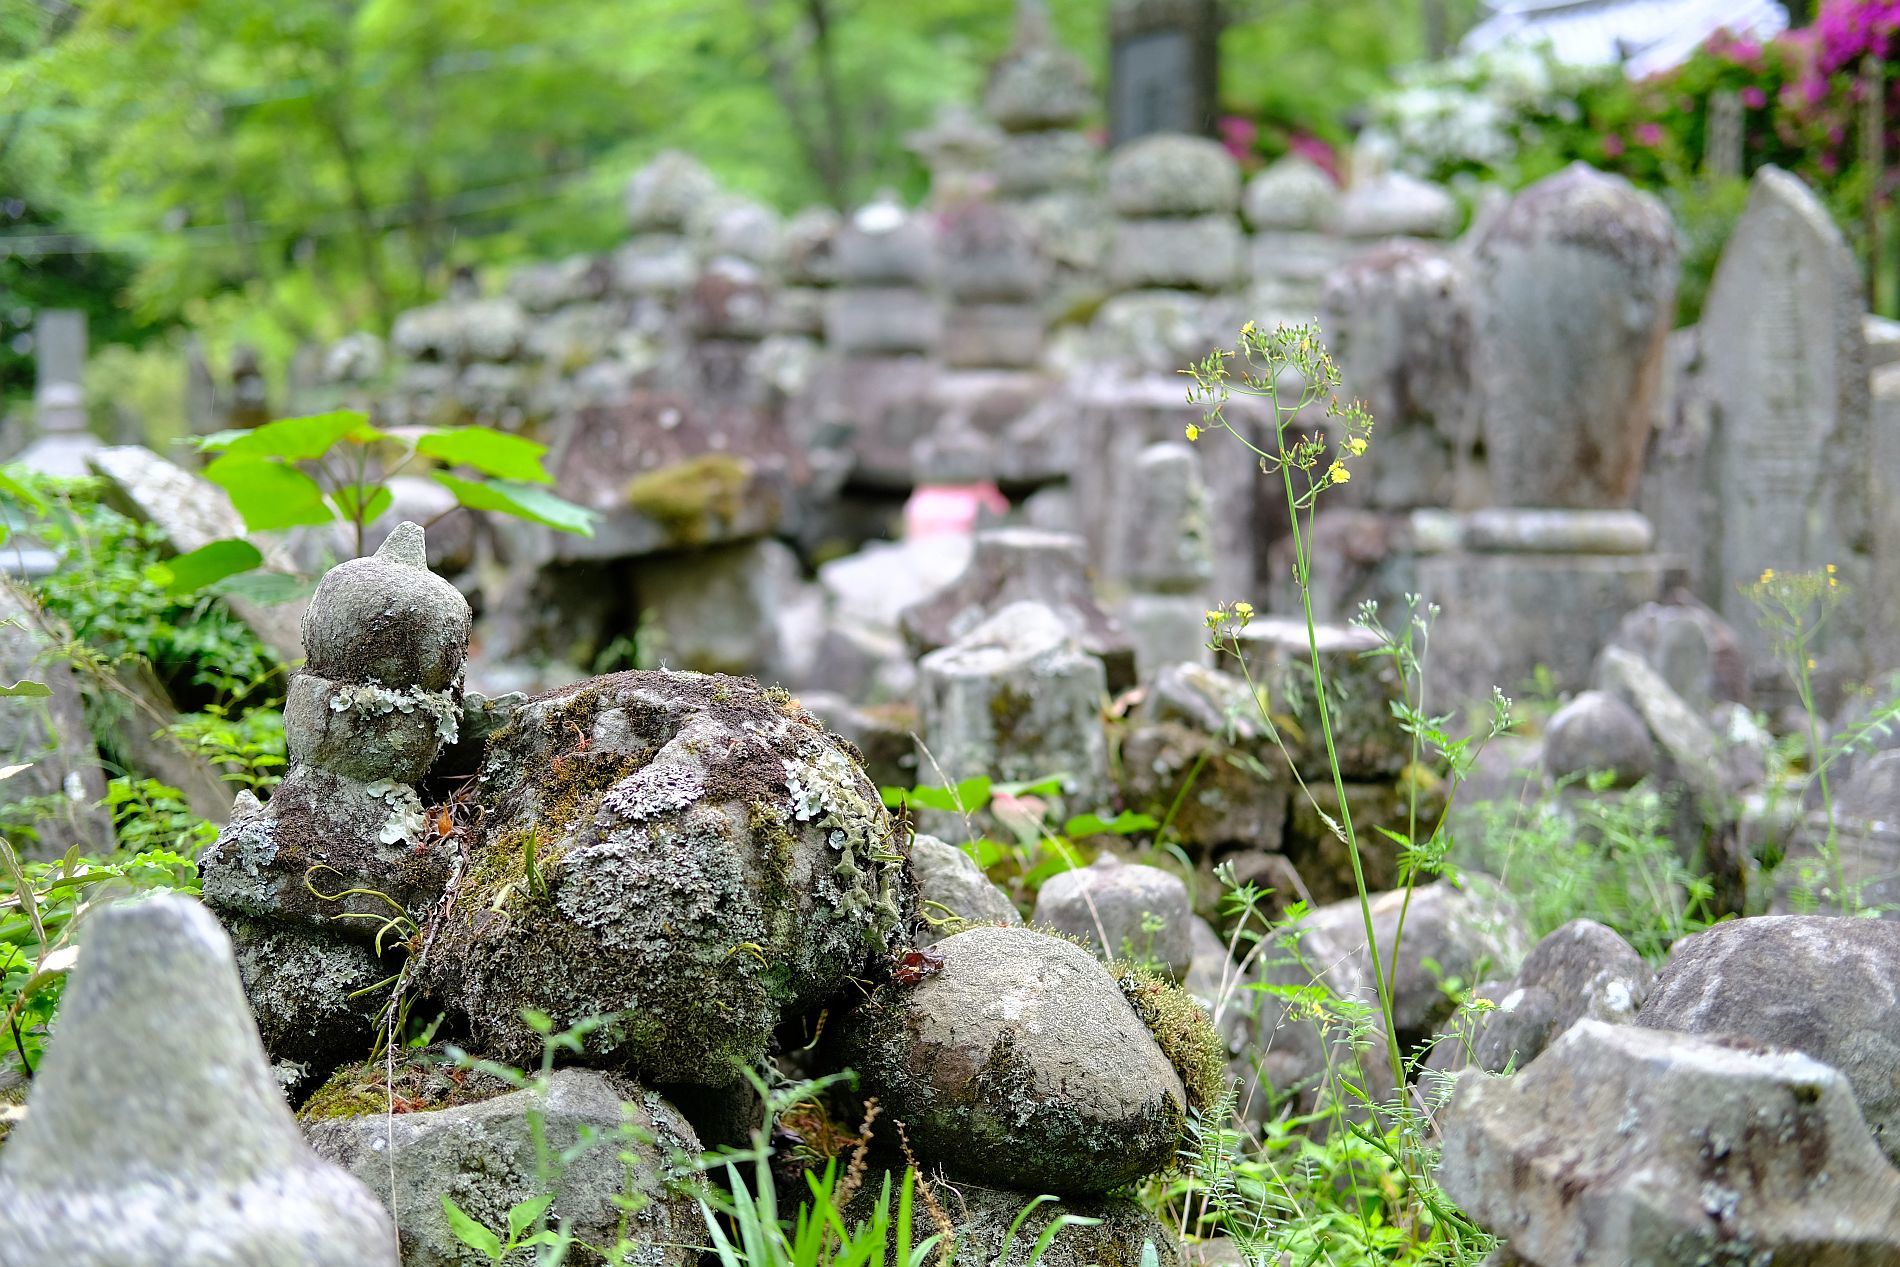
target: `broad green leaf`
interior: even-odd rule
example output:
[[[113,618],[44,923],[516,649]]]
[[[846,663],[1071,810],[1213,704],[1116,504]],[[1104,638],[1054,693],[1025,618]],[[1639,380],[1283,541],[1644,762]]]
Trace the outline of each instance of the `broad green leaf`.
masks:
[[[527,1229],[536,1225],[553,1201],[552,1194],[545,1194],[520,1201],[508,1210],[509,1241],[518,1241]]]
[[[42,511],[46,508],[43,499],[15,479],[0,471],[0,493],[23,503],[36,511]]]
[[[210,463],[203,472],[206,478],[226,490],[250,532],[332,522],[334,517],[321,489],[314,480],[293,467],[269,459],[227,453]]]
[[[432,473],[432,478],[452,492],[460,504],[470,509],[498,512],[583,536],[592,536],[596,512],[567,501],[541,488],[512,481],[471,481],[440,471]]]
[[[166,588],[173,594],[189,594],[231,576],[258,568],[263,562],[262,553],[253,545],[240,539],[221,539],[171,559],[167,564],[172,576]]]
[[[316,581],[280,572],[254,571],[228,577],[210,587],[210,592],[222,596],[242,599],[264,606],[277,606],[305,597],[314,592]]]
[[[499,1263],[503,1255],[502,1245],[499,1237],[460,1209],[448,1194],[442,1194],[441,1201],[451,1231],[462,1243],[484,1255],[492,1262]]]
[[[342,410],[317,415],[277,420],[240,433],[225,432],[209,438],[225,441],[218,446],[227,457],[275,458],[291,462],[309,460],[323,456],[337,443],[347,437],[362,440],[378,438],[383,434],[370,426],[366,415],[358,411]]]
[[[361,520],[365,524],[373,522],[393,505],[393,496],[387,487],[379,487],[369,490]],[[332,495],[332,502],[342,520],[348,523],[356,523],[358,518],[356,513],[359,490],[356,486],[348,486],[336,490]]]
[[[1112,820],[1104,820],[1091,812],[1073,817],[1064,824],[1062,834],[1072,838],[1104,834],[1124,836],[1151,830],[1159,825],[1151,816],[1123,810]]]
[[[53,692],[45,683],[29,680],[22,680],[10,685],[0,684],[0,697],[31,698],[49,698]]]
[[[522,437],[478,425],[436,430],[424,434],[417,442],[417,452],[450,466],[467,466],[493,478],[539,484],[552,483],[552,478],[542,463],[548,446]]]

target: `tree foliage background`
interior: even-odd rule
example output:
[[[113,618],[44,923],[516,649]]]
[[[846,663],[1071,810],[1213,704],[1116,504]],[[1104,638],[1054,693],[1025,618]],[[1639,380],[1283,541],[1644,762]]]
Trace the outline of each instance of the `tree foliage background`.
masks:
[[[394,314],[439,292],[451,270],[609,247],[620,237],[619,188],[632,168],[665,147],[692,150],[732,187],[789,209],[817,200],[847,206],[887,184],[918,195],[923,173],[903,141],[946,101],[975,101],[1014,24],[1010,0],[111,0],[0,0],[0,393],[31,388],[24,334],[37,307],[78,304],[91,312],[94,344],[137,343],[187,327],[203,333],[214,355],[242,340],[280,367],[294,346],[359,328],[386,329]],[[1450,0],[1238,0],[1225,51],[1225,92],[1232,109],[1286,123],[1262,140],[1270,150],[1288,129],[1341,139],[1348,107],[1436,38]],[[1058,33],[1098,71],[1106,60],[1107,0],[1047,0]]]

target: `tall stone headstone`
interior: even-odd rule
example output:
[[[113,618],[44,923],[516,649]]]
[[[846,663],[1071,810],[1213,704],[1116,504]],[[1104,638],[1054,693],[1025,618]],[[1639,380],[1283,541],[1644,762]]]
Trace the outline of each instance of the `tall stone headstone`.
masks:
[[[85,457],[102,444],[88,432],[84,377],[87,349],[87,327],[85,313],[76,310],[48,309],[38,313],[33,333],[36,373],[34,416],[40,437],[15,459],[28,469],[45,474],[71,478],[85,475]]]
[[[1673,312],[1678,257],[1673,226],[1663,205],[1624,180],[1577,163],[1519,193],[1489,225],[1475,247],[1473,257],[1483,424],[1494,501],[1501,505],[1548,508],[1624,507],[1631,504],[1637,487]]]
[[[1443,610],[1434,636],[1436,675],[1454,694],[1482,697],[1493,685],[1513,694],[1545,669],[1564,691],[1587,686],[1595,650],[1612,636],[1623,613],[1660,596],[1666,564],[1653,548],[1654,526],[1632,507],[1652,426],[1673,306],[1677,264],[1674,229],[1662,204],[1623,181],[1577,164],[1521,192],[1486,225],[1471,255],[1475,371],[1486,460],[1487,506],[1461,517],[1457,547],[1419,559],[1418,590]]]
[[[1698,392],[1711,407],[1710,471],[1717,493],[1719,575],[1703,578],[1704,594],[1758,656],[1766,649],[1752,604],[1739,588],[1769,567],[1787,573],[1835,564],[1852,590],[1869,589],[1867,542],[1870,498],[1877,492],[1863,316],[1865,306],[1855,259],[1826,210],[1797,177],[1766,167],[1755,176],[1744,212],[1721,256],[1700,323]],[[1850,608],[1848,625],[1859,628],[1866,616]],[[1841,670],[1858,673],[1857,654]]]
[[[1220,7],[1216,0],[1118,0],[1110,10],[1111,78],[1109,98],[1111,144],[1118,145],[1157,132],[1212,134],[1218,110]]]

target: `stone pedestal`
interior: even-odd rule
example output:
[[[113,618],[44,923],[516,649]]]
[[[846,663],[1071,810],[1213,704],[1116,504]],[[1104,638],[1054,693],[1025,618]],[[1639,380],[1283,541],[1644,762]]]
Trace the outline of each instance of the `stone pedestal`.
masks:
[[[1490,510],[1463,516],[1459,548],[1419,558],[1417,579],[1422,596],[1442,609],[1432,632],[1430,670],[1439,699],[1483,700],[1493,684],[1514,697],[1537,679],[1540,667],[1548,670],[1555,690],[1572,691],[1589,686],[1595,653],[1611,639],[1625,613],[1661,596],[1667,559],[1650,551],[1653,535],[1648,521],[1634,511]]]

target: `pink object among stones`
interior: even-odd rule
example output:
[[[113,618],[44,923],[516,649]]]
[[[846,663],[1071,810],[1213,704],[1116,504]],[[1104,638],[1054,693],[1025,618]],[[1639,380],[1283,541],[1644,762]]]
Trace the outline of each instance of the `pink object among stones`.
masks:
[[[904,514],[904,534],[907,539],[947,535],[969,535],[974,533],[984,510],[1000,516],[1009,510],[1009,502],[993,482],[955,485],[923,485],[916,488],[906,504]]]

